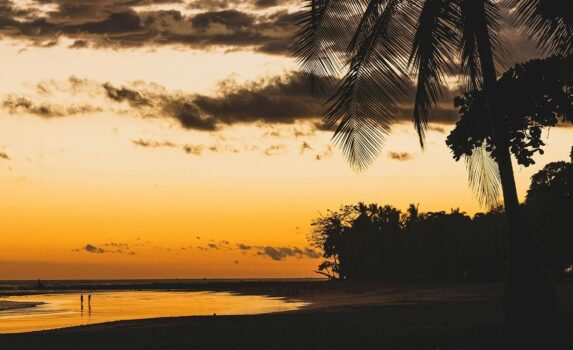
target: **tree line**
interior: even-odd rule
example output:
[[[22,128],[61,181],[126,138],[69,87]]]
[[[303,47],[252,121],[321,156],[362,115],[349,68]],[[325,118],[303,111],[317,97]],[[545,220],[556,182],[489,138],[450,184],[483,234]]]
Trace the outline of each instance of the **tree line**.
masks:
[[[405,211],[386,205],[360,203],[356,205],[347,205],[316,218],[312,224],[313,228],[308,238],[312,245],[323,250],[324,259],[318,267],[317,272],[333,279],[412,281],[501,281],[506,279],[508,271],[506,231],[506,219],[502,207],[496,207],[484,213],[476,213],[473,217],[457,209],[434,212],[420,212],[418,206],[412,205]],[[550,277],[555,280],[573,280],[573,148],[570,162],[558,162],[550,163],[534,175],[524,203],[521,208],[528,232],[536,242],[537,254]]]

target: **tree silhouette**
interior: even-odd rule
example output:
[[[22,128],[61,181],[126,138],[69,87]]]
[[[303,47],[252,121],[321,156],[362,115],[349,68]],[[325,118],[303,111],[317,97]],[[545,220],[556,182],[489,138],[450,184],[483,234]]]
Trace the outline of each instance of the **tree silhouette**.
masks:
[[[573,225],[573,177],[573,147],[570,162],[563,161],[550,163],[532,177],[532,181],[526,197],[525,209],[538,243],[540,254],[552,277],[556,279],[563,279],[567,269],[573,269],[573,236],[570,231]]]
[[[505,262],[503,232],[504,228],[503,211],[497,210],[477,214],[472,218],[460,211],[420,213],[412,205],[406,214],[391,206],[367,205],[360,203],[354,206],[344,206],[338,211],[331,211],[315,220],[309,239],[316,247],[324,250],[324,260],[319,266],[319,271],[331,278],[359,280],[412,281],[499,281],[505,274],[506,269]]]
[[[565,123],[573,123],[573,57],[566,58],[553,57],[543,60],[536,59],[516,66],[502,75],[497,83],[500,99],[504,101],[500,108],[505,130],[507,130],[511,152],[519,164],[526,166],[535,164],[533,157],[536,153],[543,154],[544,143],[541,137],[543,129],[555,126],[560,122]],[[455,99],[455,104],[460,113],[460,119],[448,137],[446,142],[454,154],[454,158],[458,160],[463,156],[470,156],[475,149],[484,145],[487,151],[492,151],[494,147],[490,128],[481,121],[481,116],[487,113],[484,90],[475,90]]]
[[[496,190],[495,180],[500,180],[508,226],[508,240],[511,272],[505,292],[504,305],[505,321],[511,326],[531,326],[543,324],[553,316],[555,301],[554,291],[534,254],[533,240],[525,229],[521,215],[511,160],[509,136],[504,126],[497,82],[497,68],[504,52],[497,36],[500,19],[500,3],[492,0],[360,0],[353,1],[332,0],[307,0],[307,10],[300,18],[300,28],[294,46],[294,52],[314,92],[320,91],[326,77],[335,77],[343,71],[345,76],[332,98],[324,121],[328,127],[337,127],[334,138],[353,167],[361,171],[371,164],[377,155],[398,111],[397,101],[405,96],[409,80],[408,73],[412,71],[417,74],[417,83],[413,119],[422,147],[429,118],[441,98],[448,76],[460,74],[464,77],[466,91],[481,88],[484,92],[486,111],[483,122],[491,131],[494,157],[498,170],[490,166],[472,167],[475,186],[480,191]],[[508,4],[514,8],[514,22],[545,51],[561,55],[572,54],[573,22],[569,7],[573,1],[531,0],[507,0]],[[479,161],[485,159],[481,157],[470,158]],[[486,192],[482,197],[491,198]]]
[[[330,211],[313,221],[313,229],[308,238],[313,246],[324,251],[325,260],[320,263],[318,272],[332,279],[357,280],[457,282],[495,282],[506,278],[508,257],[505,252],[507,243],[503,234],[507,228],[502,207],[494,208],[486,213],[478,213],[471,217],[457,209],[435,212],[421,212],[412,204],[405,213],[391,206],[359,203],[342,207],[337,211]],[[535,235],[544,268],[551,272],[552,280],[563,281],[573,278],[573,236],[570,232],[573,220],[573,163],[567,162],[556,162],[550,164],[533,176],[527,200],[522,209],[526,212],[526,223]]]

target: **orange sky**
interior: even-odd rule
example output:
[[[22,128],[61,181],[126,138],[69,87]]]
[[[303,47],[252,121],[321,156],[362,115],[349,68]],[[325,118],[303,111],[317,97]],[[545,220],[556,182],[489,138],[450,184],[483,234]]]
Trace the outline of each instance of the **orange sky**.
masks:
[[[257,91],[276,76],[285,76],[297,67],[290,57],[243,48],[165,46],[69,48],[77,38],[63,36],[49,47],[7,34],[7,30],[0,30],[0,77],[0,98],[4,101],[0,113],[0,155],[0,199],[0,279],[163,278],[316,277],[313,271],[320,261],[305,247],[311,220],[321,212],[358,201],[388,203],[404,209],[410,203],[418,203],[423,211],[459,208],[471,213],[481,210],[467,186],[464,163],[453,160],[444,142],[451,124],[436,124],[429,134],[427,150],[421,151],[410,123],[396,125],[378,162],[364,174],[354,173],[330,142],[331,133],[315,130],[312,115],[278,122],[273,115],[250,120],[248,110],[242,120],[211,130],[199,130],[169,116],[172,107],[189,96],[222,96],[245,86]],[[523,197],[531,175],[548,162],[568,158],[572,130],[559,128],[548,132],[546,154],[531,168],[515,167],[519,193]],[[141,89],[154,100],[170,100],[160,107],[137,106],[128,101],[114,102],[101,90],[104,83]],[[189,16],[204,11],[173,4],[163,8],[176,8]],[[34,103],[27,109],[9,107],[18,97]],[[244,10],[264,14],[293,9],[248,9]],[[391,153],[408,153],[407,160],[392,160]],[[142,6],[138,11],[154,11],[159,8]],[[71,84],[80,78],[82,85]],[[54,5],[42,11],[58,9]],[[209,30],[223,30],[214,25]]]

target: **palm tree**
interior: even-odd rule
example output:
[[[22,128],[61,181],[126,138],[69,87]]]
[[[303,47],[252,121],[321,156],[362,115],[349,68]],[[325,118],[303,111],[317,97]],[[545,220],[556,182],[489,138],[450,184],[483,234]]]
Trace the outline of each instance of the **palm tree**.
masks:
[[[553,314],[555,299],[554,290],[534,256],[533,242],[526,230],[521,216],[503,115],[498,114],[497,85],[497,71],[507,55],[497,35],[502,9],[512,8],[513,24],[538,43],[539,47],[547,53],[565,55],[573,54],[573,0],[507,0],[503,3],[493,0],[306,0],[306,9],[299,18],[299,31],[292,49],[314,94],[322,92],[327,83],[343,78],[329,101],[324,123],[335,130],[334,139],[352,166],[359,172],[369,166],[377,156],[399,110],[400,104],[410,91],[415,90],[413,120],[422,148],[429,118],[440,101],[449,77],[462,76],[465,90],[484,89],[489,112],[482,122],[490,127],[495,149],[485,152],[479,148],[474,151],[479,157],[470,157],[470,177],[483,198],[491,200],[496,198],[495,191],[501,187],[508,224],[510,275],[504,295],[504,314],[507,325],[524,325],[544,322]],[[483,166],[474,166],[476,161]],[[417,80],[414,88],[412,79]]]

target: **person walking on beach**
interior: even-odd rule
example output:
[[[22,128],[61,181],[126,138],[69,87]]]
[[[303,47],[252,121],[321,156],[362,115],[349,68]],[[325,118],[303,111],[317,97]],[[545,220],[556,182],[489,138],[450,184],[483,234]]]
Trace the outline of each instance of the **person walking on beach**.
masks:
[[[88,297],[88,307],[91,311],[91,294],[89,294]]]
[[[80,303],[81,309],[83,312],[83,304],[84,298],[82,293],[80,296]]]

